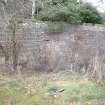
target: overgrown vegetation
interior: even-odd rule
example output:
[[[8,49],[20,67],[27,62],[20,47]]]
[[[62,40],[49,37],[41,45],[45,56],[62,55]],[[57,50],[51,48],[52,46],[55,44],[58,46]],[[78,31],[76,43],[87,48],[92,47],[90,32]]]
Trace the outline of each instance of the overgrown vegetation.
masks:
[[[96,8],[97,7],[95,7],[88,3],[84,4],[82,4],[79,9],[80,13],[81,18],[82,17],[81,21],[83,22],[81,23],[94,23],[92,24],[98,23],[98,24],[102,23],[102,20],[101,13],[98,12]]]
[[[49,3],[48,1],[48,5],[44,8],[40,9],[42,8],[39,9],[38,7],[36,8],[37,12],[35,12],[35,19],[37,16],[37,19],[39,19],[43,21],[61,21],[69,23],[94,23],[92,24],[98,23],[98,24],[102,23],[102,19],[101,14],[96,8],[96,7],[88,3],[80,2],[79,2],[76,0],[58,0],[56,1],[52,1]]]

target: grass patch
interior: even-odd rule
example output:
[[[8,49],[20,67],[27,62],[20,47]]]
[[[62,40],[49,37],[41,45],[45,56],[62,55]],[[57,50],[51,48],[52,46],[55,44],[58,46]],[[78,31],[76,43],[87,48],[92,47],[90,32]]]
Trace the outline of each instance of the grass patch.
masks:
[[[1,79],[0,82],[0,105],[68,105],[66,104],[70,101],[75,104],[72,105],[78,105],[78,103],[81,105],[88,105],[87,102],[89,102],[93,100],[96,100],[105,99],[105,87],[101,87],[96,84],[89,81],[75,80],[68,80],[70,79],[63,80],[59,78],[58,80],[57,77],[54,81],[53,78],[46,75],[47,76],[40,76],[42,77],[37,76],[33,76],[27,77],[29,76],[23,77],[18,77],[6,79]],[[57,92],[56,94],[52,95],[51,95],[48,90],[52,87],[57,87],[55,88],[60,89],[64,88],[65,90],[65,91],[61,93]]]

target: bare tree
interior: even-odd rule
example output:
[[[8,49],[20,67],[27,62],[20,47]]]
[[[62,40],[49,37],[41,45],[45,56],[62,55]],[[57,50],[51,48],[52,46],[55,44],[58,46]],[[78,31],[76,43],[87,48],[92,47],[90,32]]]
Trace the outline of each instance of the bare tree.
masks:
[[[0,16],[3,21],[4,19],[5,24],[3,30],[4,28],[4,31],[8,28],[12,34],[12,47],[11,51],[13,63],[13,71],[17,71],[18,57],[19,51],[18,47],[18,43],[16,39],[16,32],[18,25],[22,22],[23,22],[24,19],[28,17],[28,18],[32,16],[30,14],[31,6],[29,6],[33,3],[29,0],[12,0],[14,1],[8,0],[1,0],[0,3],[1,7],[0,5],[0,12],[2,12],[2,14]],[[7,49],[4,49],[2,45],[2,43],[0,47],[5,54],[5,59],[9,57],[9,56],[6,52]],[[9,10],[9,11],[7,10],[8,8]]]

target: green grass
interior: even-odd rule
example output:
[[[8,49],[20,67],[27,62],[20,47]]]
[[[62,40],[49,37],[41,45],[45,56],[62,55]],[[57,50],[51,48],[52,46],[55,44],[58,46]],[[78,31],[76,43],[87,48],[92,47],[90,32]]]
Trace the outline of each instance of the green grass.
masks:
[[[20,76],[22,77],[9,78],[9,79],[5,77],[4,76],[1,80],[0,78],[0,105],[67,105],[67,103],[70,99],[73,104],[74,105],[88,105],[87,103],[92,101],[95,100],[100,100],[105,99],[105,86],[101,87],[97,84],[93,83],[89,81],[77,80],[71,80],[67,79],[63,80],[62,78],[57,79],[56,75],[54,78],[50,76],[40,76],[42,77],[33,76],[27,77],[29,76]],[[48,92],[48,89],[51,87],[56,87],[59,89],[63,88],[66,90],[62,93],[56,93],[56,97],[52,95]]]

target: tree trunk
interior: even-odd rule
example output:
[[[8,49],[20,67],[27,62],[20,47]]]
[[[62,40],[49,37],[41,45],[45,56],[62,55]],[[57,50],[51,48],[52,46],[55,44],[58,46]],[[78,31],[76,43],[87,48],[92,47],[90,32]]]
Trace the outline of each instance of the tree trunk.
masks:
[[[36,0],[32,0],[33,4],[32,5],[32,18],[34,18],[35,11],[36,5],[35,6],[36,2],[35,4]]]
[[[18,60],[16,48],[16,38],[15,40],[16,35],[15,37],[16,31],[16,24],[14,22],[13,33],[13,38],[12,39],[13,43],[12,50],[13,48],[12,52],[13,56],[12,54],[13,62],[13,71],[17,71],[17,60]]]

